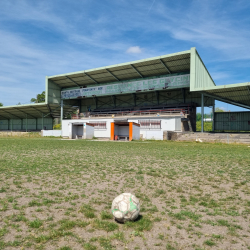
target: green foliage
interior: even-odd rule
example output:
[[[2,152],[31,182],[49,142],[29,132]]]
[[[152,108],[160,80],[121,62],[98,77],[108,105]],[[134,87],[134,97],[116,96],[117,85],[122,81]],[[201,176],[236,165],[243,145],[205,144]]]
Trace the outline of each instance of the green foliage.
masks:
[[[201,113],[197,113],[196,116],[196,121],[201,121]]]
[[[44,90],[41,94],[37,94],[36,98],[31,98],[30,102],[35,103],[44,103],[45,101],[45,92]]]
[[[218,107],[216,109],[215,107],[215,112],[224,112],[226,111]]]
[[[208,131],[206,132],[212,131],[212,122],[204,122],[204,131]],[[196,122],[196,129],[197,133],[199,131],[201,131],[201,121],[202,120]]]
[[[61,130],[61,124],[55,124],[53,127],[54,130]]]
[[[3,103],[0,102],[0,107],[3,106],[4,106]]]

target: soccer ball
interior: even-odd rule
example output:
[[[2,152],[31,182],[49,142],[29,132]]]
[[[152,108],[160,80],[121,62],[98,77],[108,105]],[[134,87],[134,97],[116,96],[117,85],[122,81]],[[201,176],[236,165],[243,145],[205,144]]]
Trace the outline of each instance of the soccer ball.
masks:
[[[112,208],[111,208],[113,216],[114,216],[117,221],[122,222],[129,221],[133,221],[138,217],[140,210],[140,206],[139,199],[134,196],[133,194],[129,193],[123,193],[115,198],[112,203]]]

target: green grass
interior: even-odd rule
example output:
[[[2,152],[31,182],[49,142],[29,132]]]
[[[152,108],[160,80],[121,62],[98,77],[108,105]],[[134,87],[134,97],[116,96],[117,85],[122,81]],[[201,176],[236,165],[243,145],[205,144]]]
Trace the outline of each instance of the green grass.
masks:
[[[189,142],[153,141],[123,143],[77,140],[79,141],[64,141],[54,138],[18,138],[6,137],[0,139],[0,249],[44,249],[49,248],[65,250],[78,248],[90,250],[101,249],[116,249],[116,245],[121,249],[183,249],[187,246],[191,249],[223,249],[225,245],[233,245],[235,249],[250,249],[247,240],[250,236],[249,218],[250,212],[250,203],[248,198],[250,194],[250,156],[250,150],[246,145],[195,143]],[[141,200],[141,216],[134,222],[116,223],[110,210],[113,199],[122,192],[132,192]],[[188,239],[186,244],[182,245],[183,238]],[[206,227],[209,227],[211,234],[206,233]]]
[[[43,222],[41,220],[37,219],[33,220],[35,221],[30,221],[29,224],[30,227],[33,228],[40,228],[42,226]]]

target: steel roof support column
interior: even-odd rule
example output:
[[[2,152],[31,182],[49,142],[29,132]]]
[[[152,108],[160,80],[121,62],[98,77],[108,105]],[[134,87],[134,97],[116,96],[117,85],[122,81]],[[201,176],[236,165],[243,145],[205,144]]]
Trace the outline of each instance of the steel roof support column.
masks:
[[[203,134],[204,130],[204,95],[202,92],[201,97],[201,131]]]
[[[215,111],[215,99],[213,99],[212,113],[212,132],[214,132],[214,127],[215,121],[214,117]]]
[[[60,116],[61,120],[61,129],[62,127],[63,113],[63,99],[61,99],[61,112]]]
[[[11,117],[11,130],[12,132],[13,124],[13,119]]]
[[[27,131],[27,113],[26,115],[26,133]]]
[[[41,130],[43,130],[44,122],[44,116],[42,112],[42,126]]]

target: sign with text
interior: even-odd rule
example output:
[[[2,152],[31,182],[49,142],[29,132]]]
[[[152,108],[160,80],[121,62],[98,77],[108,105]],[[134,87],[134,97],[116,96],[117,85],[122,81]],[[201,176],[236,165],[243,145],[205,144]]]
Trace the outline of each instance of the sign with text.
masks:
[[[83,97],[101,96],[106,95],[113,95],[125,93],[132,93],[142,91],[142,92],[147,91],[158,90],[170,88],[181,88],[190,86],[190,74],[180,75],[175,76],[158,78],[141,80],[126,82],[121,82],[113,84],[90,87],[77,89],[67,90],[61,91],[61,99],[71,99]]]

